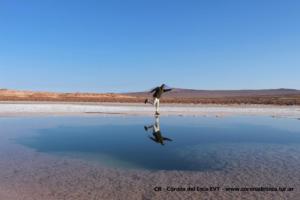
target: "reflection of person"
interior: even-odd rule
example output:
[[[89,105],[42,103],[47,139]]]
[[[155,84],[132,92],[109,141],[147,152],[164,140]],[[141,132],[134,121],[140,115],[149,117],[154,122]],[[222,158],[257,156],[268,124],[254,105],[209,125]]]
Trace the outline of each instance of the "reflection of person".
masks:
[[[153,93],[154,92],[153,96],[153,100],[151,101],[147,99],[145,100],[145,104],[148,103],[153,104],[155,106],[156,110],[155,114],[158,115],[159,115],[159,109],[160,99],[163,93],[166,92],[173,90],[171,89],[165,89],[166,85],[164,84],[160,85],[162,86],[157,87],[150,91],[150,93]]]
[[[145,131],[149,131],[147,130],[152,129],[153,133],[152,132],[153,137],[149,136],[150,139],[157,143],[161,143],[159,144],[164,145],[164,141],[171,141],[173,140],[162,136],[160,129],[160,127],[159,116],[155,116],[155,123],[152,125],[148,126],[144,126]]]

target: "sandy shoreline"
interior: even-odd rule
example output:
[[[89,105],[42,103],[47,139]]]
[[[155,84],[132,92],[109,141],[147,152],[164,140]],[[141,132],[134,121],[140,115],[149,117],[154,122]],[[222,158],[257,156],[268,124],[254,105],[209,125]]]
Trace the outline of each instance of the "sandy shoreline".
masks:
[[[0,116],[23,116],[30,115],[28,116],[37,115],[78,115],[101,114],[99,115],[107,114],[130,115],[153,115],[154,109],[151,105],[138,104],[134,103],[71,103],[27,102],[0,102]],[[231,115],[255,115],[279,117],[300,118],[300,106],[285,106],[263,105],[224,105],[202,104],[165,104],[161,106],[161,115],[198,116],[215,116],[219,117]]]

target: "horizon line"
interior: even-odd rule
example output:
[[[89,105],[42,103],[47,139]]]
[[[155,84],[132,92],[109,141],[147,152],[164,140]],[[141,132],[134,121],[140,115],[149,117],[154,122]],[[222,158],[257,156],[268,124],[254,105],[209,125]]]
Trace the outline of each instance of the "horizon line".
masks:
[[[1,88],[0,88],[0,92],[2,90],[12,91],[27,92],[47,93],[95,93],[99,94],[103,93],[104,94],[111,94],[109,93],[118,94],[135,93],[146,92],[152,89],[151,88],[141,91],[127,91],[117,92],[113,92],[105,91],[107,92],[87,91],[60,91],[48,90],[22,89]],[[203,89],[187,88],[173,87],[173,89],[186,90],[206,91],[249,91],[257,91],[276,90],[289,90],[300,91],[299,89],[291,88],[266,88],[252,89],[246,88],[248,89]]]

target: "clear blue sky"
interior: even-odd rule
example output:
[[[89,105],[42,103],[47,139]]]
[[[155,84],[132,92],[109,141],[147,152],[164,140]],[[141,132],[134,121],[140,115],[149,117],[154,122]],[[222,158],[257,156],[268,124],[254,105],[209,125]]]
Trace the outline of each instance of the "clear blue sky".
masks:
[[[293,88],[300,89],[300,0],[142,0],[80,0],[0,0],[0,88],[35,90],[105,92],[139,91],[151,88],[163,82],[173,87],[205,89],[250,89],[273,88]]]

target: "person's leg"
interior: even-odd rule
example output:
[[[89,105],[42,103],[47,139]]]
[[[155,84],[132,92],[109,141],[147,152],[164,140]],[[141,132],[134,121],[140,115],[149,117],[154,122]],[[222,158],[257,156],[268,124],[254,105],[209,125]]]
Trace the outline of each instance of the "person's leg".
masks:
[[[144,126],[145,131],[148,131],[148,129],[154,129],[154,125],[149,125],[151,126]]]
[[[154,101],[155,111],[157,114],[158,102],[158,98],[155,98]]]
[[[155,119],[154,131],[156,132],[160,131],[160,127],[159,116],[156,116]]]
[[[156,97],[154,104],[155,102],[156,114],[159,114],[159,108],[160,100],[157,98]]]
[[[153,129],[154,131],[156,124],[155,123],[153,124],[148,126],[144,126],[145,131],[148,131],[148,129]]]
[[[147,99],[145,100],[145,104],[148,103],[154,105],[154,103],[155,103],[153,99],[152,100]]]

